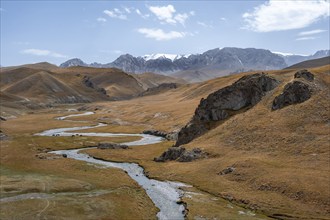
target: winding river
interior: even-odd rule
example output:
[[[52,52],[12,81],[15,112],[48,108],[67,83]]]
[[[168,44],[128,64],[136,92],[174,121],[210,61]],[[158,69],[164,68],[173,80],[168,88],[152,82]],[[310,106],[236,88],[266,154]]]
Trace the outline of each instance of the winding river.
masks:
[[[166,181],[161,181],[153,179],[150,179],[146,176],[142,167],[135,163],[121,163],[104,161],[93,158],[86,154],[80,152],[81,150],[85,150],[87,148],[80,148],[82,149],[65,150],[53,151],[48,153],[61,154],[66,154],[68,158],[84,161],[88,163],[97,164],[105,167],[118,168],[123,170],[144,189],[155,205],[160,210],[157,215],[158,219],[184,219],[185,211],[185,207],[181,204],[178,203],[183,195],[183,191],[179,188],[186,185],[182,183]],[[132,136],[138,136],[142,138],[136,141],[123,143],[124,145],[132,146],[154,144],[163,141],[162,138],[150,135],[144,134],[107,133],[95,133],[87,132],[89,133],[76,132],[76,131],[93,128],[104,126],[108,125],[100,123],[98,125],[66,128],[62,128],[47,130],[35,135],[44,136],[66,136],[79,135],[88,136],[109,137]],[[58,120],[65,120],[66,118],[95,114],[92,112],[84,112],[86,113],[59,117]]]

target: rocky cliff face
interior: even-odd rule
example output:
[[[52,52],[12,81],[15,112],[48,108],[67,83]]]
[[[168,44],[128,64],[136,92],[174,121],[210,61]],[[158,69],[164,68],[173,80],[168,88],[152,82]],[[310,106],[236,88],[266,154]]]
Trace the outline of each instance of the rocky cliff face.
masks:
[[[184,127],[180,131],[178,135],[178,139],[175,146],[179,146],[187,143],[211,129],[220,121],[224,120],[237,113],[238,111],[245,110],[257,104],[266,93],[267,92],[274,89],[280,82],[264,73],[258,73],[251,75],[245,76],[240,79],[231,85],[210,94],[206,99],[202,99],[199,105],[195,111],[195,113],[191,121]]]

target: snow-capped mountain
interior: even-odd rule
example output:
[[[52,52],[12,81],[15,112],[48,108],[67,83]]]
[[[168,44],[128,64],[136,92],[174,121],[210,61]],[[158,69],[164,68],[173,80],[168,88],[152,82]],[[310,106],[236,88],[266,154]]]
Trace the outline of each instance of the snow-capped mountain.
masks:
[[[135,57],[129,54],[125,54],[120,56],[114,61],[110,63],[104,64],[97,63],[87,64],[77,58],[69,60],[59,66],[61,67],[80,66],[101,67],[106,68],[113,67],[121,69],[126,72],[136,73],[151,72],[167,75],[174,74],[183,78],[187,75],[197,74],[205,79],[217,77],[221,75],[225,75],[235,73],[252,70],[259,70],[282,69],[293,64],[307,60],[312,59],[320,58],[325,56],[329,56],[329,50],[321,50],[312,55],[299,55],[288,53],[276,52],[272,52],[268,50],[251,48],[242,49],[242,48],[225,47],[209,50],[201,54],[184,55],[170,54],[153,54]]]
[[[323,57],[330,56],[330,50],[320,50],[318,51],[312,55],[307,55],[297,54],[278,52],[273,52],[271,53],[277,54],[283,57],[287,65],[290,66],[294,64],[308,60],[321,58]]]
[[[154,54],[146,55],[142,56],[143,59],[147,61],[149,60],[164,59],[169,59],[173,62],[174,60],[179,59],[183,57],[187,58],[188,57],[192,54],[185,55],[169,54],[165,54],[157,53],[159,54]]]

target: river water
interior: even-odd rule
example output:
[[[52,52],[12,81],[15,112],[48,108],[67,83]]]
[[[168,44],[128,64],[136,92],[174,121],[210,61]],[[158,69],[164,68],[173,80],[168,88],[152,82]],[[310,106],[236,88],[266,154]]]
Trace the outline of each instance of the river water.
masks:
[[[93,164],[101,165],[102,167],[117,168],[121,169],[127,172],[127,174],[141,186],[146,192],[155,205],[160,210],[157,215],[158,219],[184,219],[185,212],[185,207],[181,204],[178,203],[183,195],[183,191],[179,188],[187,185],[178,182],[162,181],[151,179],[146,176],[142,167],[135,163],[121,163],[105,161],[93,158],[86,154],[80,152],[81,150],[85,150],[87,148],[80,148],[82,149],[65,150],[53,151],[48,153],[61,154],[66,154],[67,158],[71,158],[77,160]],[[93,128],[104,126],[106,126],[106,124],[99,123],[98,125],[66,128],[62,128],[47,130],[35,135],[44,136],[68,136],[77,135],[88,136],[109,137],[132,136],[138,136],[142,138],[137,141],[121,143],[130,146],[146,145],[158,143],[163,141],[163,138],[145,134],[136,134],[114,133],[95,133],[89,132],[85,133],[76,131]],[[57,118],[59,120],[63,120],[67,118],[94,114],[91,112],[86,112],[82,114],[71,115]]]

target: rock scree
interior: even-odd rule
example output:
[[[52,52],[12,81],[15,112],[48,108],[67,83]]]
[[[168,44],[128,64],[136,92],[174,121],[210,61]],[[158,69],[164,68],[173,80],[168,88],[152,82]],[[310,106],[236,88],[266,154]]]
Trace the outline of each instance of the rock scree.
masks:
[[[274,99],[272,106],[272,110],[277,110],[290,105],[294,104],[301,103],[307,100],[311,97],[311,90],[309,86],[309,85],[299,81],[295,81],[285,85],[283,92]]]
[[[172,147],[168,148],[165,152],[161,153],[163,154],[157,158],[154,158],[154,161],[159,162],[171,161],[176,160],[180,162],[190,162],[197,159],[205,157],[208,155],[207,153],[202,151],[201,149],[197,148],[192,149],[191,151],[187,151],[184,147],[180,146],[181,147]]]
[[[314,79],[314,74],[313,74],[307,70],[306,69],[302,69],[304,70],[301,70],[297,72],[294,74],[294,78],[303,78],[309,81],[313,81]]]
[[[257,73],[250,75],[244,76],[231,85],[212,93],[205,99],[202,98],[199,105],[195,111],[194,115],[190,122],[186,126],[182,128],[178,134],[178,139],[175,145],[177,147],[187,143],[200,136],[216,126],[218,122],[228,118],[231,116],[236,114],[242,110],[246,110],[257,104],[267,92],[272,90],[279,85],[279,81],[272,77],[271,77],[264,73]]]

